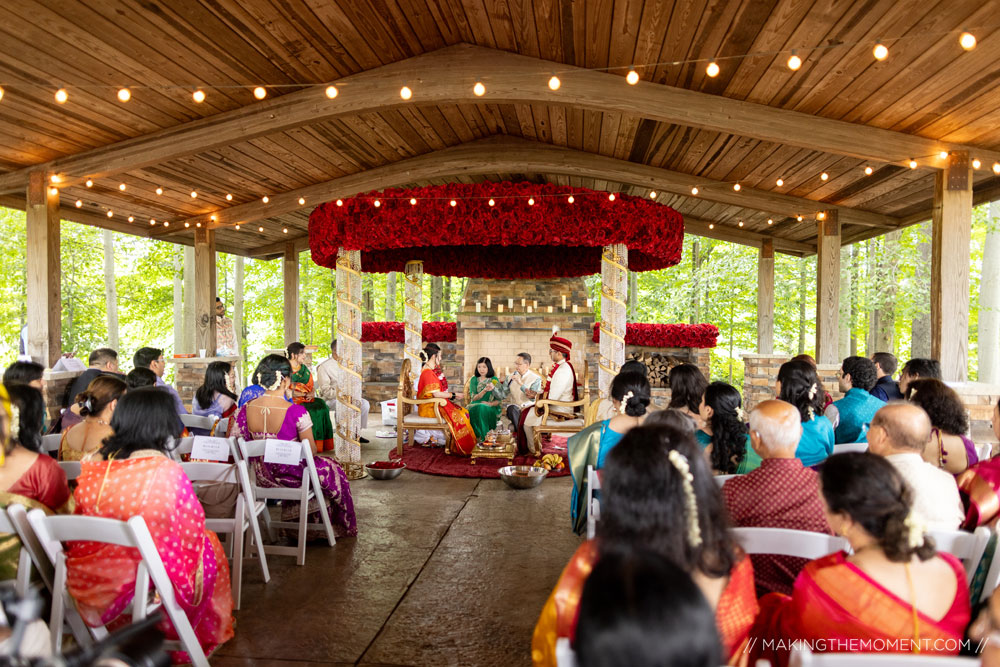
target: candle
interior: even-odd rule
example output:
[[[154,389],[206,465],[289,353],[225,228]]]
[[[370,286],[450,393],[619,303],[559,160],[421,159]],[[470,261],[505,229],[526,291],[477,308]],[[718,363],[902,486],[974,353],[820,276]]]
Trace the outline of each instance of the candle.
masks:
[[[553,313],[553,306],[548,306],[548,313]]]
[[[510,374],[509,367],[505,367],[505,376],[509,376]]]
[[[486,307],[488,311],[491,307],[491,295],[487,293],[486,302]]]
[[[509,298],[508,301],[508,309],[512,310],[514,306],[514,300],[513,298]]]
[[[504,305],[502,304],[498,304],[498,311],[499,313],[503,313],[504,311]]]
[[[481,312],[481,302],[479,302],[477,301],[475,305],[476,305],[476,311],[477,313]]]
[[[538,304],[537,300],[534,300],[533,303],[534,308],[537,309],[538,305]]]
[[[522,298],[521,301],[522,310],[523,309],[524,309],[526,305],[526,299]]]
[[[466,299],[463,298],[461,301],[461,305],[463,310],[465,309],[466,305]]]
[[[562,295],[562,308],[565,309],[566,307],[566,295]]]
[[[533,311],[532,306],[527,306],[527,311],[528,313],[532,313]]]
[[[575,315],[578,311],[578,308],[576,304],[573,304],[572,309],[572,311]]]
[[[590,298],[589,297],[586,301],[587,310],[592,308],[592,299]]]

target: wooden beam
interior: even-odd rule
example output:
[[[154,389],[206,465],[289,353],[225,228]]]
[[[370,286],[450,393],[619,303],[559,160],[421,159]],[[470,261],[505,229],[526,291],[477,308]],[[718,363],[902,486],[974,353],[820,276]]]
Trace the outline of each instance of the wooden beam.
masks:
[[[758,259],[757,308],[757,354],[773,354],[774,346],[774,310],[775,306],[774,289],[774,247],[772,239],[766,239],[761,244]]]
[[[197,229],[194,236],[195,262],[195,349],[200,352],[203,348],[208,356],[215,356],[217,342],[215,304],[217,277],[216,278],[215,231],[206,229]]]
[[[298,341],[299,337],[299,252],[293,242],[286,242],[283,257],[283,324],[285,345]]]
[[[838,364],[839,324],[841,226],[836,209],[824,212],[823,219],[817,220],[817,291],[816,314],[816,359],[819,364]]]
[[[985,203],[1000,200],[1000,183],[996,179],[992,179],[972,190],[972,204],[974,207]],[[935,200],[932,196],[926,208],[913,214],[903,216],[899,218],[900,226],[904,227],[925,222],[932,220],[935,206]]]
[[[635,86],[624,85],[620,76],[467,44],[459,44],[336,80],[341,92],[334,101],[325,97],[323,84],[128,140],[75,154],[0,176],[0,194],[25,187],[30,169],[60,174],[68,184],[145,167],[308,124],[320,123],[340,116],[373,113],[408,105],[445,105],[469,103],[558,105],[599,112],[610,112],[767,141],[869,160],[900,163],[914,156],[936,155],[939,151],[972,150],[985,162],[1000,161],[1000,152],[946,142],[643,81]],[[544,84],[557,69],[563,85],[553,92]],[[486,85],[486,95],[475,97],[471,82],[478,80]],[[398,93],[404,84],[414,90],[411,101],[403,101]],[[926,166],[941,167],[932,159]]]
[[[764,212],[778,216],[810,215],[832,208],[841,212],[841,218],[854,224],[890,229],[897,228],[897,220],[890,216],[747,187],[735,191],[731,183],[721,182],[628,161],[511,137],[497,136],[452,147],[400,161],[395,163],[283,193],[270,195],[266,204],[258,200],[202,214],[153,231],[152,236],[169,236],[200,224],[210,228],[228,227],[238,224],[244,225],[302,210],[301,198],[309,206],[371,190],[405,185],[438,178],[511,172],[520,173],[541,173],[588,177],[689,197],[693,186],[699,187],[698,199]]]
[[[937,174],[935,184],[935,204],[932,222],[931,308],[931,355],[940,361],[943,381],[966,382],[968,370],[969,268],[972,207],[972,172],[968,154],[951,154],[948,167]]]
[[[50,368],[61,357],[61,298],[60,223],[58,201],[58,194],[51,192],[44,173],[36,172],[31,175],[26,196],[27,203],[26,220],[26,259],[27,345],[26,352],[35,361]]]

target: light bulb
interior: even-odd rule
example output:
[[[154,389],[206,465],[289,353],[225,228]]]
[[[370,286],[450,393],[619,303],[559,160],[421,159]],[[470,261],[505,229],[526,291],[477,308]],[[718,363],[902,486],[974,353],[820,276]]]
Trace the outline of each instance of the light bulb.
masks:
[[[712,223],[709,224],[709,230],[714,229],[714,224]]]
[[[863,172],[867,175],[871,175],[873,172],[873,168],[870,166],[866,166]]]
[[[615,193],[614,195],[613,193],[608,196],[609,201],[615,201]]]
[[[908,163],[909,168],[914,169],[916,169],[918,165],[917,166],[917,161],[913,159],[910,159]]]
[[[85,183],[85,185],[87,188],[91,188],[93,185],[94,184],[92,180],[88,179]]]
[[[254,97],[259,100],[263,100],[266,96],[267,92],[265,88],[260,86],[254,87],[253,93]]]
[[[416,205],[417,201],[415,198],[412,198],[409,200],[411,205]]]
[[[801,215],[797,215],[796,217],[797,221],[802,222],[803,220],[803,216]]]
[[[264,230],[264,229],[261,225],[259,228],[258,226],[258,231],[261,232],[265,231]]]
[[[163,188],[161,187],[157,187],[155,191],[156,195],[162,195],[163,193]]]
[[[655,199],[657,195],[658,194],[654,191],[649,192],[649,196],[651,199]]]
[[[947,151],[941,151],[939,154],[940,159],[945,160],[943,159],[947,159],[948,155],[949,155]]]
[[[574,203],[575,200],[573,196],[571,195],[570,195],[567,200],[570,204]]]
[[[376,199],[373,203],[374,207],[378,208],[379,206],[380,208],[381,204],[380,200]]]
[[[794,54],[788,59],[787,64],[788,68],[794,71],[798,70],[801,66],[802,62],[801,58]]]
[[[197,222],[196,224],[196,228],[201,228],[202,226],[201,222]]]
[[[122,184],[119,184],[118,188],[120,191],[124,191],[128,188],[127,187],[125,183],[120,183]]]
[[[59,193],[57,188],[53,187],[49,189],[49,194],[52,196],[58,196]]]
[[[129,216],[128,218],[128,222],[130,223],[134,222],[134,216]]]
[[[77,208],[81,208],[83,206],[83,202],[81,200],[77,200],[75,203],[75,205]]]
[[[781,188],[784,184],[784,182],[782,178],[778,178],[776,181],[776,185]]]
[[[190,223],[189,222],[185,222],[184,224],[185,228],[189,228],[190,227]]]
[[[204,91],[199,89],[194,91],[192,95],[193,101],[196,103],[201,103],[205,101],[206,95]]]
[[[61,104],[65,103],[68,99],[68,93],[66,89],[61,88],[55,92],[55,99],[57,103]]]
[[[411,99],[412,95],[412,92],[410,88],[406,86],[403,86],[400,91],[400,95],[402,99],[407,100]]]
[[[197,191],[192,190],[190,193],[190,197],[193,198],[197,198],[198,196],[198,195]]]
[[[824,181],[828,180],[829,176],[828,173],[824,172],[820,175],[821,180]]]
[[[476,96],[483,96],[486,91],[484,84],[480,82],[476,82],[473,88],[473,91]]]
[[[1000,174],[1000,162],[994,162],[992,166],[992,169],[995,174]]]
[[[450,205],[450,206],[455,207],[457,204],[456,200],[453,199],[449,201]]]
[[[817,219],[823,221],[826,217],[826,216],[825,212],[821,211],[817,213]]]
[[[972,165],[974,169],[979,169],[981,166],[981,161],[977,158],[972,160]]]
[[[888,55],[888,49],[884,44],[879,43],[874,47],[873,51],[873,55],[876,60],[882,61],[886,59]]]
[[[238,231],[242,227],[238,224],[236,224],[234,228]]]
[[[528,205],[534,205],[535,202],[533,198],[529,198],[528,203]]]
[[[125,103],[129,101],[131,97],[130,89],[126,88],[120,88],[117,93],[117,97],[120,102]]]
[[[266,204],[269,202],[269,197],[265,195],[265,196],[262,197],[262,201],[265,205]]]
[[[640,78],[638,74],[635,70],[630,70],[626,76],[626,80],[629,85],[636,85]]]
[[[741,227],[741,229],[744,225],[744,223],[741,219],[738,223],[738,227]]]
[[[234,196],[230,193],[227,193],[226,198],[227,201],[232,201],[233,197]]]
[[[699,189],[696,187],[692,187],[691,192],[692,195],[697,196],[699,192]]]
[[[553,75],[548,82],[548,87],[554,91],[559,89],[561,84],[560,80],[557,76]]]
[[[336,200],[336,205],[339,207],[343,206],[343,202],[341,199],[337,199],[339,200]]]
[[[153,218],[152,217],[149,221],[150,226],[151,225],[155,225],[156,224],[156,220]],[[169,226],[169,222],[164,222],[164,226],[166,227]]]
[[[282,233],[287,234],[288,232],[287,226],[282,228]]]
[[[305,204],[305,199],[301,197],[298,199],[298,203],[300,206]]]
[[[217,216],[213,214],[214,215],[210,215],[210,219],[213,223],[214,222],[217,220]]]
[[[966,50],[971,50],[975,48],[977,43],[976,37],[972,34],[968,32],[963,32],[959,38],[959,42],[962,48]]]
[[[739,191],[741,190],[741,186],[739,183],[735,183],[733,186],[734,191]]]
[[[109,210],[107,213],[107,217],[110,218],[111,218],[115,215],[114,214],[112,210]]]
[[[2,100],[4,91],[2,87],[0,87],[0,100]]]
[[[54,184],[58,184],[62,181],[61,177],[56,174],[52,174],[50,177],[50,182]]]
[[[330,99],[336,98],[338,94],[338,90],[335,86],[331,85],[326,88],[325,91],[326,96]]]
[[[714,78],[720,73],[720,68],[718,64],[713,61],[708,64],[706,68],[706,72],[707,76]]]
[[[495,205],[495,203],[494,199],[490,198],[488,201],[488,205],[491,206],[491,207]]]
[[[772,225],[773,224],[773,220],[772,218],[768,218],[767,223],[768,225]]]

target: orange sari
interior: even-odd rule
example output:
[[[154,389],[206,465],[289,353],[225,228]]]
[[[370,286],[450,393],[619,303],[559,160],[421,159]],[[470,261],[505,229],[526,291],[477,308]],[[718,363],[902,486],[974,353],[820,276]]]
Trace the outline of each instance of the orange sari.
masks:
[[[913,608],[871,578],[839,552],[808,563],[797,578],[791,597],[778,593],[769,594],[760,599],[761,612],[752,631],[751,664],[764,657],[776,665],[787,665],[792,641],[814,652],[909,652],[957,654],[970,616],[970,604],[965,572],[960,562],[949,554],[938,554],[952,566],[958,585],[954,602],[942,619],[936,622],[918,611],[915,624]]]
[[[466,456],[470,455],[476,444],[477,440],[467,411],[447,400],[444,405],[438,407],[448,426],[454,441],[453,451]],[[433,392],[448,392],[448,383],[443,373],[426,368],[421,371],[418,383],[417,399],[424,399],[433,398]],[[421,405],[418,412],[421,417],[435,417],[433,405]]]
[[[555,645],[558,638],[574,638],[580,600],[585,582],[597,560],[598,548],[596,540],[588,540],[579,547],[570,560],[544,606],[534,631],[532,641],[532,659],[534,667],[556,667]],[[723,644],[723,651],[730,664],[745,664],[745,651],[750,631],[758,611],[752,566],[749,558],[744,557],[731,571],[729,580],[721,595],[715,612],[718,631]]]

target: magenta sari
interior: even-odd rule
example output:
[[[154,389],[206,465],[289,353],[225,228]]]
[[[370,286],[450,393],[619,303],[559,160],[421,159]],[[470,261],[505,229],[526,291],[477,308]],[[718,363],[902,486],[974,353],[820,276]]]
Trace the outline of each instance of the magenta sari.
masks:
[[[322,493],[323,506],[329,515],[336,537],[357,536],[357,524],[349,482],[342,468],[331,457],[315,456],[314,461]],[[280,428],[275,433],[253,432],[248,428],[246,411],[252,404],[252,400],[238,410],[235,422],[237,434],[247,440],[272,438],[284,440],[298,440],[300,432],[312,427],[306,408],[293,404],[288,406]],[[252,458],[251,463],[257,478],[257,485],[273,488],[300,488],[306,464],[290,465],[265,463],[261,458]],[[309,539],[322,539],[326,536],[319,513],[319,493],[315,498],[309,502],[308,521],[310,525],[315,524],[307,533]],[[282,501],[282,521],[298,521],[300,509],[298,502]]]

